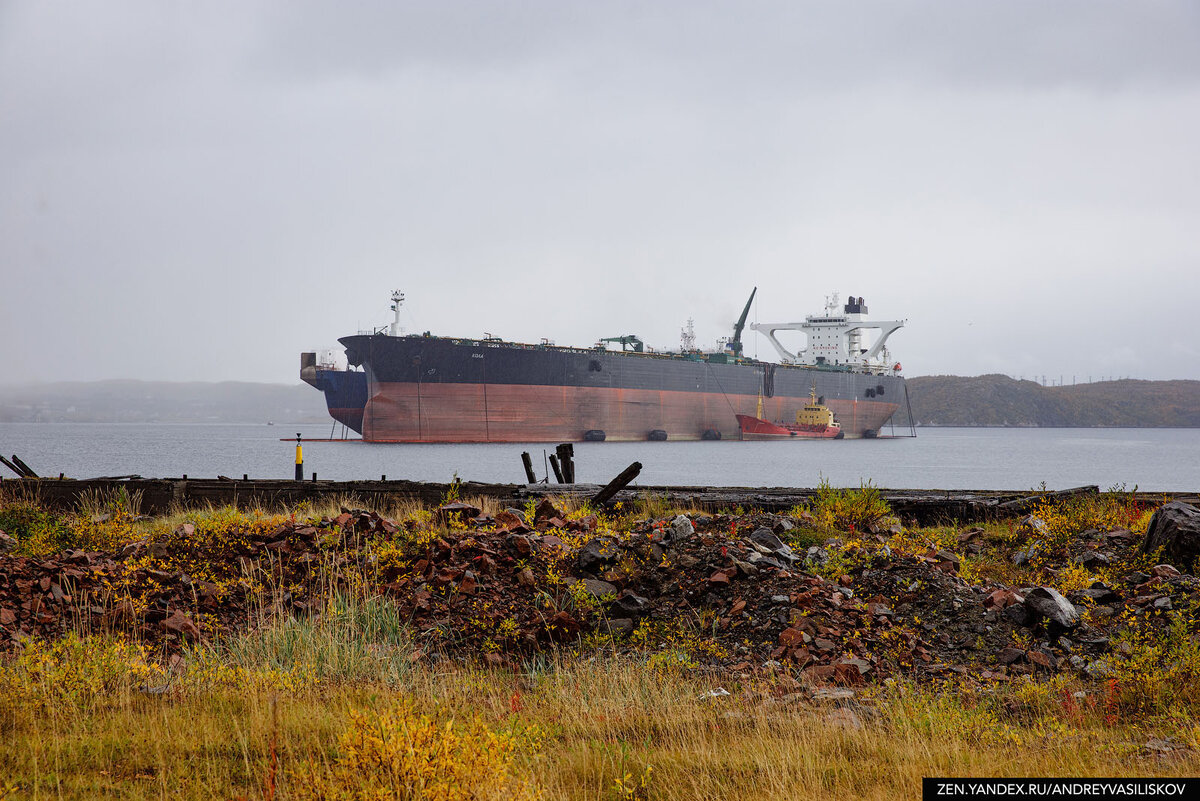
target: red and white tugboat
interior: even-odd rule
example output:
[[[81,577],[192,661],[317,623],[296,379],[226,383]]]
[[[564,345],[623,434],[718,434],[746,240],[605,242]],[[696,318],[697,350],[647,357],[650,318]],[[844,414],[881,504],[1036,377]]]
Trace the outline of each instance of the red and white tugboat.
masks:
[[[737,419],[739,423],[743,440],[759,440],[801,438],[818,439],[841,439],[844,435],[840,425],[831,410],[817,399],[815,387],[811,390],[809,403],[797,411],[795,423],[773,423],[762,419],[762,401],[760,396],[756,417],[738,414]]]

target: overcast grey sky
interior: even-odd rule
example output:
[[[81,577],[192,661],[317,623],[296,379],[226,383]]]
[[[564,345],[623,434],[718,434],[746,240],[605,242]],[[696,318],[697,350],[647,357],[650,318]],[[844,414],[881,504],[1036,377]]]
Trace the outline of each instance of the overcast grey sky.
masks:
[[[680,327],[692,316],[702,345],[726,334],[753,286],[759,286],[758,320],[802,319],[832,291],[865,296],[873,317],[910,321],[890,342],[907,375],[999,372],[1030,376],[1200,378],[1196,317],[1200,275],[1200,4],[1193,2],[573,2],[25,2],[0,0],[0,329],[7,361],[0,383],[63,379],[298,380],[298,353],[390,319],[387,294],[398,287],[409,295],[405,324],[413,331],[586,345],[601,337],[634,332],[656,346],[678,345]]]

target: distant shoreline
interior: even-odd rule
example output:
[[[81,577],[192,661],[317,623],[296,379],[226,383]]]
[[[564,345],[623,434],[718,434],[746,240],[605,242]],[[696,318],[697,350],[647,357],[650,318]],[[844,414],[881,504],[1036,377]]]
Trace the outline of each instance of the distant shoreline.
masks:
[[[888,426],[907,429],[911,422],[919,428],[962,428],[1185,429],[1200,428],[1200,380],[1125,380],[1050,387],[997,374],[971,377],[949,376],[921,376],[906,379],[907,403],[903,399]],[[130,380],[66,382],[0,387],[0,422],[44,423],[217,424],[331,424],[322,393],[305,384],[277,384],[242,382],[161,382]]]
[[[907,379],[908,405],[902,404],[890,423],[897,427],[909,425],[909,405],[912,421],[917,427],[1038,428],[1200,428],[1200,380],[1151,381],[1130,379],[1065,386],[1047,386],[1002,375],[984,375],[975,377],[927,376]]]

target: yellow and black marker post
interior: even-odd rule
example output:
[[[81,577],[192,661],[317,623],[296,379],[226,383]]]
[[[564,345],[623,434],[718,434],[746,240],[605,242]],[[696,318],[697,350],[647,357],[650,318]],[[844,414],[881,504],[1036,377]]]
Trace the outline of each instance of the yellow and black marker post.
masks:
[[[303,458],[301,442],[301,434],[297,432],[296,439],[295,472],[295,481],[303,481]]]

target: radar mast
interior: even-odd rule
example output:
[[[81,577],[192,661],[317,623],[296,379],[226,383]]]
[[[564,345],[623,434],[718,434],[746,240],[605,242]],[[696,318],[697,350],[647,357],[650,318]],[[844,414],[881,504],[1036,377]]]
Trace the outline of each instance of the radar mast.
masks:
[[[391,294],[391,299],[392,303],[390,308],[394,313],[394,319],[390,326],[389,335],[395,337],[399,336],[404,332],[400,325],[400,320],[401,308],[405,298],[404,292],[395,289]]]

